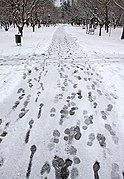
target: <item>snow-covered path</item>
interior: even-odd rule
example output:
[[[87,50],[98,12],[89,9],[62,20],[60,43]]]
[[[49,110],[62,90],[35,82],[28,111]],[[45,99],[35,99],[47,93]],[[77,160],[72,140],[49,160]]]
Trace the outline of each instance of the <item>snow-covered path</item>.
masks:
[[[55,33],[51,44],[47,52],[37,57],[30,57],[26,62],[20,59],[20,63],[24,63],[24,69],[20,69],[22,74],[16,87],[12,94],[9,95],[9,98],[5,99],[0,108],[1,119],[0,120],[0,179],[25,179],[23,178],[38,179],[42,178],[45,179],[100,179],[123,179],[124,162],[124,136],[122,132],[118,127],[118,111],[116,107],[116,96],[107,89],[100,74],[96,70],[90,61],[87,54],[83,52],[80,46],[75,41],[75,39],[70,36],[65,32],[64,27],[60,27]],[[28,68],[25,67],[28,63]]]

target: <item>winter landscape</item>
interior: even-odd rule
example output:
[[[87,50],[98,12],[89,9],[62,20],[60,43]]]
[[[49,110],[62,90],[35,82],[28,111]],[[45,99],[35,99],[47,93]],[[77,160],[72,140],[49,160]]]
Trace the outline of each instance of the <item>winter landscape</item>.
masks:
[[[24,179],[28,178],[33,179],[124,179],[124,40],[120,38],[123,32],[123,26],[114,27],[110,24],[108,34],[103,26],[100,36],[100,24],[96,25],[93,31],[90,31],[89,24],[80,24],[75,21],[68,22],[66,18],[68,14],[65,13],[60,22],[52,24],[50,20],[47,25],[42,24],[40,28],[36,24],[34,33],[31,26],[24,25],[23,32],[23,36],[21,36],[21,43],[17,44],[17,40],[14,35],[18,33],[19,27],[11,24],[8,30],[5,30],[6,24],[1,25],[0,32],[0,127],[0,179]]]

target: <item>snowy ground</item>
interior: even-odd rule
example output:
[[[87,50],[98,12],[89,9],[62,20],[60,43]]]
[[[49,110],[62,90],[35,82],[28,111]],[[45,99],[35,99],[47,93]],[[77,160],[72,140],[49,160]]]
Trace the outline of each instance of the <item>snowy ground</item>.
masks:
[[[5,37],[5,33],[0,29],[0,38],[4,42],[0,47],[0,92],[1,96],[0,101],[0,179],[22,179],[26,178],[35,179],[67,179],[65,178],[74,179],[123,179],[124,165],[124,136],[123,132],[124,128],[124,121],[123,123],[124,113],[123,109],[124,99],[123,91],[124,83],[124,55],[123,48],[124,42],[120,40],[121,29],[114,30],[109,38],[105,32],[102,37],[98,37],[96,30],[95,35],[88,35],[81,27],[61,26],[47,28],[39,29],[34,33],[26,29],[23,41],[23,46],[17,48],[13,41],[14,35],[13,28]]]

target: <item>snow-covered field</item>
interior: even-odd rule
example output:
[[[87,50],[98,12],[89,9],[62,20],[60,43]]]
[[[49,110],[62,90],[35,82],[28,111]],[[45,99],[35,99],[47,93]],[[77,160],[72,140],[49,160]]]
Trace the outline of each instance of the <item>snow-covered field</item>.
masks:
[[[2,43],[0,45],[0,56],[10,56],[10,55],[14,56],[35,55],[35,54],[40,55],[45,51],[47,50],[48,46],[49,46],[52,39],[53,34],[57,28],[58,27],[52,27],[48,28],[44,27],[38,29],[37,27],[35,30],[35,32],[32,32],[32,28],[28,27],[30,28],[25,27],[24,32],[24,34],[22,40],[22,46],[17,46],[15,42],[15,34],[18,34],[16,27],[15,29],[11,27],[9,30],[9,32],[5,32],[4,29],[0,29],[0,39]]]
[[[22,179],[26,178],[35,179],[95,179],[124,179],[124,112],[123,108],[124,104],[124,97],[123,93],[124,85],[124,41],[120,40],[121,29],[112,30],[110,36],[104,32],[102,37],[98,37],[98,30],[96,30],[95,35],[89,35],[80,27],[72,27],[68,25],[60,25],[55,27],[37,29],[33,34],[32,29],[25,28],[22,46],[16,46],[14,39],[16,29],[11,28],[9,32],[5,32],[0,28],[0,39],[2,43],[0,45],[0,141],[0,179]]]

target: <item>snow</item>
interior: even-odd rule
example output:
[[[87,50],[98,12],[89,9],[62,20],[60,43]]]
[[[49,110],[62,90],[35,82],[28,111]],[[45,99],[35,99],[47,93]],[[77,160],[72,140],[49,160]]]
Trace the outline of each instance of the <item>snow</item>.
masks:
[[[55,31],[58,27],[45,28],[43,27],[39,29],[37,27],[34,33],[32,30],[32,28],[28,27],[30,28],[25,27],[24,32],[24,34],[22,38],[22,44],[21,46],[17,46],[15,42],[15,34],[17,34],[17,29],[12,27],[9,29],[9,33],[4,31],[4,29],[0,29],[0,39],[2,43],[1,42],[0,49],[0,62],[5,62],[5,66],[1,65],[0,68],[1,73],[0,76],[1,85],[0,83],[1,95],[0,103],[1,102],[5,99],[5,98],[9,96],[13,90],[17,86],[21,79],[22,71],[24,71],[29,67],[27,66],[31,66],[30,61],[31,60],[30,56],[42,55],[47,49],[49,46],[52,40],[53,35]]]
[[[95,34],[93,35],[86,34],[86,29],[81,29],[83,28],[75,26],[72,28],[71,26],[67,26],[69,27],[66,27],[66,31],[70,33],[71,34],[76,37],[77,41],[82,47],[85,52],[94,54],[97,53],[105,55],[108,54],[112,54],[116,55],[120,54],[124,54],[124,50],[123,48],[124,44],[123,40],[120,40],[121,32],[122,32],[122,28],[118,28],[114,30],[112,27],[111,31],[111,35],[110,33],[106,33],[104,29],[102,31],[102,36],[98,36],[99,32],[99,28],[98,27],[95,31]]]
[[[104,81],[105,85],[107,89],[110,89],[112,95],[119,99],[116,102],[117,107],[119,110],[119,116],[120,122],[119,120],[119,124],[124,130],[123,121],[123,114],[124,94],[123,96],[124,78],[124,41],[120,39],[122,28],[111,29],[111,34],[107,34],[103,29],[102,32],[102,36],[100,37],[98,36],[99,32],[99,29],[96,29],[95,34],[96,35],[92,35],[86,34],[86,30],[76,26],[72,28],[71,26],[67,26],[65,29],[70,35],[74,37],[77,42],[82,48],[85,53],[87,53],[87,57],[97,71],[102,77]]]
[[[44,27],[37,29],[34,34],[30,28],[25,27],[22,46],[16,46],[14,39],[16,29],[11,28],[9,32],[5,32],[0,28],[0,39],[4,42],[0,44],[0,142],[0,179],[6,179],[10,178],[17,179],[22,179],[26,178],[35,179],[45,178],[54,179],[62,179],[62,173],[63,169],[67,179],[93,179],[95,174],[98,178],[111,179],[119,179],[123,178],[124,162],[123,164],[124,152],[124,124],[123,120],[124,116],[124,97],[123,93],[124,85],[124,53],[123,49],[124,41],[120,40],[121,28],[112,29],[110,36],[103,31],[101,37],[98,36],[98,28],[93,35],[86,34],[85,30],[80,27],[65,25],[59,25],[55,27]]]
[[[37,27],[35,30],[35,32],[33,32],[31,27],[28,28],[26,27],[25,26],[24,33],[22,40],[22,46],[17,46],[15,42],[15,33],[16,35],[18,30],[11,27],[9,30],[9,34],[8,32],[4,32],[4,29],[0,29],[0,39],[2,43],[1,42],[0,49],[0,56],[21,55],[35,55],[35,53],[40,55],[41,54],[46,50],[51,42],[52,38],[52,37],[54,33],[57,28],[57,27],[52,26],[54,27],[49,28],[45,28],[43,27],[38,29]]]

